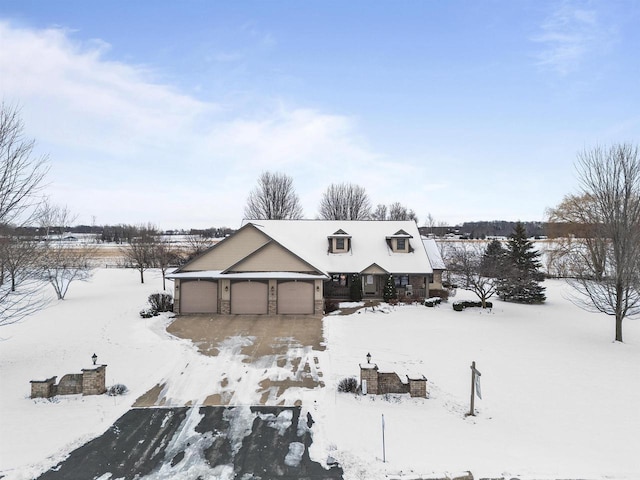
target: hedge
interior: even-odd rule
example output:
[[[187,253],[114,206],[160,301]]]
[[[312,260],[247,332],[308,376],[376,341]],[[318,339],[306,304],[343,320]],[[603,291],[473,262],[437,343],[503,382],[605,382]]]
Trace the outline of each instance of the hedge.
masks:
[[[462,311],[466,308],[471,307],[482,307],[482,301],[457,301],[452,304],[454,311]],[[492,308],[492,302],[486,300],[485,304],[485,308]]]

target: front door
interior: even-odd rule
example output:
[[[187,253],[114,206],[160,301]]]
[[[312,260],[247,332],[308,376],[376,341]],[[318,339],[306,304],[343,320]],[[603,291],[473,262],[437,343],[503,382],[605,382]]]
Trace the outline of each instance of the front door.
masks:
[[[363,291],[365,296],[375,296],[377,290],[376,286],[377,282],[376,281],[376,277],[372,274],[366,274],[362,276],[363,286]]]

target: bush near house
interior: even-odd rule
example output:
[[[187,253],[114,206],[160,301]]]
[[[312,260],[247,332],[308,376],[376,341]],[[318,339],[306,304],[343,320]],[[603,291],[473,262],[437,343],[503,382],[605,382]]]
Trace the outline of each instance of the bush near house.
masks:
[[[151,306],[140,311],[140,316],[143,318],[150,318],[157,315],[161,312],[173,312],[173,298],[171,294],[165,293],[156,293],[152,294],[148,297],[148,301]]]
[[[482,308],[482,302],[478,301],[457,301],[452,304],[454,311],[462,311],[466,308],[471,307],[478,307]],[[485,304],[485,308],[492,308],[492,302],[488,301]]]
[[[439,297],[432,297],[424,300],[424,305],[428,307],[434,307],[441,304],[442,299]]]
[[[326,314],[330,313],[339,309],[339,304],[340,303],[335,300],[331,299],[325,299],[324,306],[324,313]]]

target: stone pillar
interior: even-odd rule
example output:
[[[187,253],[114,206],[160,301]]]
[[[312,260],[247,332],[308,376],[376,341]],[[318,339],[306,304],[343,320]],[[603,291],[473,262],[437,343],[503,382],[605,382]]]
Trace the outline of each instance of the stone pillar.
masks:
[[[55,382],[57,377],[55,376],[50,378],[42,381],[30,381],[31,385],[31,394],[30,398],[50,398],[56,394]]]
[[[268,282],[268,315],[275,315],[278,313],[277,310],[277,280],[271,278]]]
[[[323,280],[317,278],[314,282],[314,315],[324,315],[324,307]]]
[[[362,386],[364,381],[366,381],[367,389],[367,394],[378,394],[378,369],[377,364],[367,363],[365,364],[360,364],[360,381]]]
[[[411,397],[418,397],[427,398],[427,391],[426,387],[427,379],[423,376],[417,377],[408,377],[409,385],[409,392]]]
[[[106,392],[105,380],[106,376],[106,365],[100,365],[90,369],[82,369],[82,373],[83,377],[82,381],[83,389],[82,391],[83,395],[99,395]]]
[[[174,282],[174,296],[173,311],[176,315],[180,314],[180,279],[175,279]]]

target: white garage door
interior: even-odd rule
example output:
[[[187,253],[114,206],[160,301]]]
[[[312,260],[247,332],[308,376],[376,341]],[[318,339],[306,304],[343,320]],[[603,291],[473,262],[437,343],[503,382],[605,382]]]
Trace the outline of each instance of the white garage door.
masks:
[[[268,287],[267,283],[252,281],[254,282],[244,281],[242,282],[236,282],[232,283],[231,292],[231,314],[268,314]]]
[[[217,313],[217,282],[209,281],[182,281],[180,285],[180,314],[191,313]]]
[[[278,283],[278,314],[314,314],[314,287],[312,282],[296,282],[291,281]]]

